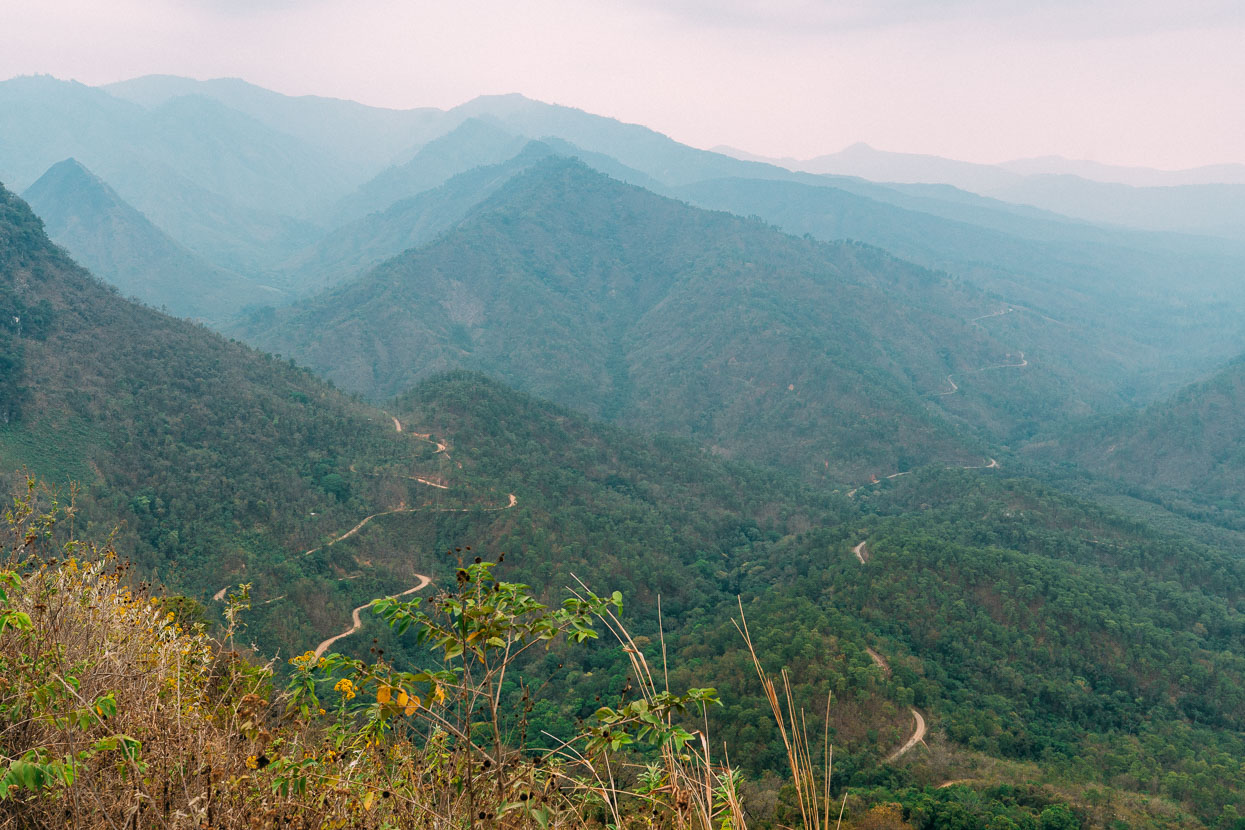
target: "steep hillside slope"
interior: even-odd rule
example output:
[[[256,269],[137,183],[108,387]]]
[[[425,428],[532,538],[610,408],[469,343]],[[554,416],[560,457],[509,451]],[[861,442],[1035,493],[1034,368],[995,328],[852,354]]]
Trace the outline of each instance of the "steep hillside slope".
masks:
[[[120,195],[185,247],[218,266],[254,276],[312,241],[319,233],[304,219],[314,205],[349,188],[337,159],[206,97],[174,99],[151,111],[94,88],[41,76],[0,82],[0,181],[23,190],[55,163],[72,156],[111,184]]]
[[[0,176],[22,189],[53,164],[71,156],[102,175],[130,200],[131,181],[160,181],[142,168],[173,169],[190,182],[249,209],[303,216],[311,205],[349,187],[337,158],[206,96],[190,95],[169,99],[150,109],[114,97],[100,89],[43,76],[17,78],[0,83],[0,133],[5,139],[0,158]]]
[[[697,210],[607,178],[571,161],[551,159],[522,173],[488,199],[459,227],[427,246],[386,263],[356,282],[298,306],[258,316],[237,333],[265,348],[295,357],[346,388],[381,398],[433,373],[457,366],[481,369],[540,395],[633,426],[691,436],[743,457],[788,465],[809,474],[886,472],[932,458],[972,459],[979,455],[933,407],[942,398],[959,407],[958,387],[1011,382],[1008,372],[1022,374],[1028,393],[990,404],[974,398],[958,416],[1003,421],[1026,416],[1025,407],[1059,406],[1059,382],[972,319],[999,310],[998,302],[868,248],[796,240],[757,223]]]
[[[1084,468],[1147,490],[1185,490],[1207,504],[1215,504],[1239,512],[1245,510],[1245,422],[1240,415],[1245,406],[1245,356],[1205,380],[1188,386],[1169,399],[1142,410],[1083,424],[1030,449],[1039,458],[1070,461]]]
[[[554,149],[540,142],[530,142],[520,153],[499,164],[478,167],[456,175],[441,185],[395,202],[386,209],[339,227],[283,264],[289,283],[306,295],[354,279],[370,268],[405,251],[429,242],[458,223],[490,195],[521,171],[554,154]]]
[[[612,177],[653,189],[647,177],[608,158],[585,152],[557,139],[530,141],[515,155],[498,164],[479,166],[453,176],[441,185],[398,200],[387,208],[336,229],[283,264],[283,282],[294,290],[306,294],[356,278],[369,268],[402,252],[425,244],[456,225],[478,205],[518,173],[551,156],[575,158]]]
[[[47,239],[36,216],[15,196],[0,189],[0,300],[3,304],[3,377],[0,381],[0,466],[8,475],[23,467],[60,486],[73,479],[82,486],[78,512],[93,534],[105,534],[120,523],[120,542],[144,571],[203,601],[216,592],[221,575],[236,573],[263,588],[322,590],[331,568],[319,575],[296,555],[328,534],[397,497],[349,473],[350,465],[409,451],[383,416],[354,403],[304,372],[189,324],[127,301],[78,267]],[[273,608],[258,611],[256,637],[271,647],[314,637],[316,621],[300,616],[283,618]]]
[[[172,314],[221,322],[247,305],[270,304],[281,299],[281,292],[213,266],[184,249],[118,196],[114,190],[71,158],[52,167],[22,195],[43,221],[48,235],[97,276],[117,288],[120,292],[154,307],[166,307]]]

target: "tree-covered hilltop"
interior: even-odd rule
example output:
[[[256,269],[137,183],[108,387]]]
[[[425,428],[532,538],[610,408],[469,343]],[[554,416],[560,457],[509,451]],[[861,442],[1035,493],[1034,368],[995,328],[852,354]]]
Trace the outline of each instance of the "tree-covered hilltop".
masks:
[[[430,244],[387,262],[354,282],[287,309],[257,315],[235,331],[263,348],[290,355],[346,388],[381,399],[445,368],[482,370],[528,391],[629,426],[690,437],[741,458],[779,464],[811,476],[848,477],[891,472],[934,459],[966,461],[980,457],[977,441],[935,407],[962,386],[997,385],[1008,392],[976,399],[956,416],[982,415],[1004,427],[1047,411],[1058,379],[972,319],[996,312],[1001,303],[942,275],[915,268],[870,247],[795,239],[756,222],[693,208],[602,176],[574,161],[549,158],[515,176],[455,228]]]

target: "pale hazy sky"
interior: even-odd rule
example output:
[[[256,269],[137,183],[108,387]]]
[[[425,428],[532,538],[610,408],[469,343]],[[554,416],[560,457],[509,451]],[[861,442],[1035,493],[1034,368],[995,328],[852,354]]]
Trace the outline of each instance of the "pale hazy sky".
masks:
[[[1245,2],[1234,0],[691,0],[405,0],[0,0],[0,77],[43,72],[93,85],[155,72],[202,78],[234,76],[286,93],[332,95],[384,106],[451,106],[483,93],[518,92],[652,127],[698,147],[726,144],[761,154],[810,157],[862,140],[880,149],[929,153],[983,162],[1046,154],[1166,168],[1245,160]]]

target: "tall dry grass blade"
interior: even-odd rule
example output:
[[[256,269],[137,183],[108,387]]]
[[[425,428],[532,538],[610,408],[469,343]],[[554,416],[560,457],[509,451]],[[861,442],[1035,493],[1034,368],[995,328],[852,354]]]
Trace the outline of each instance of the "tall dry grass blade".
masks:
[[[662,614],[661,598],[659,593],[657,597],[657,607],[659,627],[659,635],[662,653],[664,689],[669,693],[668,663],[667,658],[666,643],[664,637],[664,624]]]
[[[829,743],[829,726],[832,691],[827,696],[826,712],[823,720],[824,725],[823,764],[824,768],[823,775],[823,800],[825,812],[824,827],[829,828],[830,806],[829,794],[832,771],[832,750]]]

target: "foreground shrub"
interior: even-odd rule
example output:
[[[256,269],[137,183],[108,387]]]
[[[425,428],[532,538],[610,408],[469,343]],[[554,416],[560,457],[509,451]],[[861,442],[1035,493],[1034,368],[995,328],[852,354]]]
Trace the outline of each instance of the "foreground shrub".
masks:
[[[456,589],[428,601],[379,600],[373,606],[397,632],[415,637],[429,648],[428,666],[409,668],[309,652],[290,661],[287,679],[278,681],[272,665],[257,665],[232,649],[234,628],[249,602],[245,586],[230,598],[223,640],[212,639],[192,603],[149,596],[111,549],[58,538],[56,524],[64,509],[32,484],[5,515],[6,534],[0,571],[0,827],[427,827],[743,827],[734,774],[706,758],[707,739],[678,725],[684,713],[701,717],[716,698],[713,689],[694,689],[680,695],[658,688],[642,654],[617,618],[621,596],[599,597],[583,588],[552,609],[538,602],[526,586],[495,579],[492,563],[475,562],[459,570]],[[563,638],[574,643],[596,638],[602,624],[624,643],[635,673],[636,699],[601,708],[572,739],[537,751],[515,736],[525,708],[502,691],[525,651]]]

